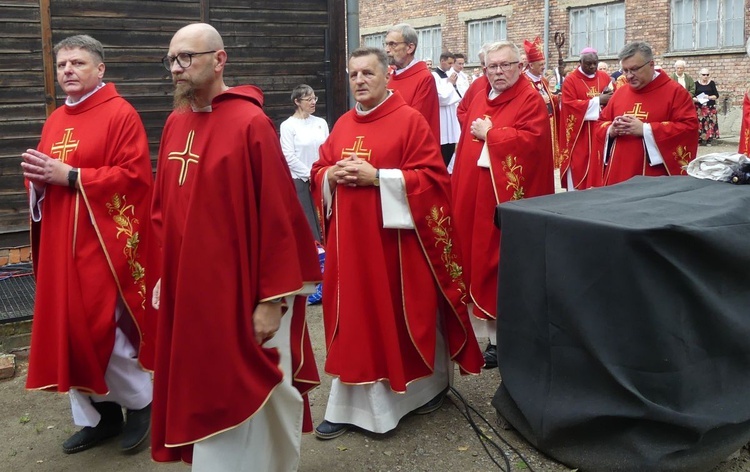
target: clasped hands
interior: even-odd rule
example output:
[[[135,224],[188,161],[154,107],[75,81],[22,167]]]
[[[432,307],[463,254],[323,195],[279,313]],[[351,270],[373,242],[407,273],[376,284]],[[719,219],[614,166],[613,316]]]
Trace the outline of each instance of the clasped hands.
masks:
[[[355,154],[351,154],[350,156],[339,161],[329,170],[328,176],[329,184],[332,190],[337,185],[345,185],[351,187],[366,186],[370,186],[374,183],[377,170],[368,161],[358,158]]]
[[[632,115],[623,115],[615,118],[609,130],[609,137],[628,136],[643,136],[643,122],[634,116]]]
[[[492,121],[488,118],[478,118],[472,122],[470,128],[472,135],[481,140],[486,141],[487,132],[492,128]]]
[[[47,184],[66,186],[68,185],[68,173],[73,167],[34,149],[26,149],[28,150],[20,156],[24,159],[21,164],[23,171],[23,176],[30,181],[38,192],[41,192]]]

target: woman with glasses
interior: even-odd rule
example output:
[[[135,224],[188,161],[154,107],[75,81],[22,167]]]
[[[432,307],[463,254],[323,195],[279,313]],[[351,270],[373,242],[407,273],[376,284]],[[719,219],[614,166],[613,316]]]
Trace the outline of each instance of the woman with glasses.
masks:
[[[716,106],[716,100],[720,94],[714,81],[710,79],[710,74],[708,68],[701,68],[699,78],[695,83],[695,91],[693,100],[696,107],[699,123],[699,144],[711,145],[713,139],[719,139],[719,135],[718,118]]]
[[[327,122],[323,119],[312,115],[316,109],[317,98],[312,88],[308,85],[304,84],[297,86],[290,95],[295,108],[294,114],[280,125],[280,136],[281,146],[291,172],[295,185],[298,197],[306,215],[316,241],[321,241],[321,232],[319,222],[315,212],[309,188],[310,171],[313,163],[318,160],[318,149],[328,136],[329,130]]]

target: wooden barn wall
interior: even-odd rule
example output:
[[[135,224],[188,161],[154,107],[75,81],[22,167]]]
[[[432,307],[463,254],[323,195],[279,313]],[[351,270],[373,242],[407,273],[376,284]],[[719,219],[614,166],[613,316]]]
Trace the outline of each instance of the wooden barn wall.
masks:
[[[89,34],[103,43],[105,50],[105,82],[114,82],[120,92],[140,113],[148,134],[153,161],[156,157],[160,134],[165,120],[171,109],[172,83],[160,61],[167,51],[170,39],[176,30],[189,23],[204,20],[215,26],[223,36],[229,58],[224,77],[228,85],[255,84],[265,92],[265,110],[277,125],[293,112],[289,94],[294,87],[302,82],[311,85],[320,97],[317,115],[328,118],[330,125],[346,108],[346,83],[333,77],[345,77],[344,0],[170,0],[154,1],[132,0],[1,0],[0,5],[0,127],[0,247],[5,247],[3,236],[28,230],[28,211],[20,165],[20,152],[36,146],[45,118],[45,66],[55,68],[51,52],[45,59],[43,33],[45,20],[50,24],[51,45],[71,34]],[[55,83],[55,99],[49,96],[50,110],[64,101],[64,95]],[[49,14],[45,17],[43,9],[49,3]]]

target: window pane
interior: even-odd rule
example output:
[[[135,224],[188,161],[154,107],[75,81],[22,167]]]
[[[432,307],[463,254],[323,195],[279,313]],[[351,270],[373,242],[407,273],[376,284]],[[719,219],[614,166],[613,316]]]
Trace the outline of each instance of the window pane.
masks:
[[[744,0],[723,0],[722,10],[724,21],[723,29],[724,33],[723,42],[723,46],[741,46],[744,42],[744,20],[743,16],[744,10]]]

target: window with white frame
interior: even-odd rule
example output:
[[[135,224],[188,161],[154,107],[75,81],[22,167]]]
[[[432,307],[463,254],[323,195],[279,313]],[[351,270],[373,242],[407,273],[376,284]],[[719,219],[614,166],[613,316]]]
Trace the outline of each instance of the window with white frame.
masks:
[[[366,35],[362,37],[362,47],[371,47],[383,49],[386,35],[385,33],[374,34]]]
[[[438,64],[440,55],[442,52],[442,32],[439,26],[434,27],[420,28],[416,30],[418,37],[418,44],[416,52],[416,57],[420,60],[432,59],[433,64]]]
[[[723,47],[740,46],[744,45],[744,0],[672,0],[672,51],[680,51],[706,49],[717,49]]]
[[[625,44],[625,7],[624,2],[620,2],[579,8],[570,9],[570,28],[569,55],[577,57],[581,50],[587,47],[591,47],[597,50],[600,56],[616,55]]]
[[[479,60],[478,55],[481,49],[484,44],[508,39],[507,38],[506,23],[506,17],[496,17],[467,22],[468,50],[467,63],[477,63]]]

